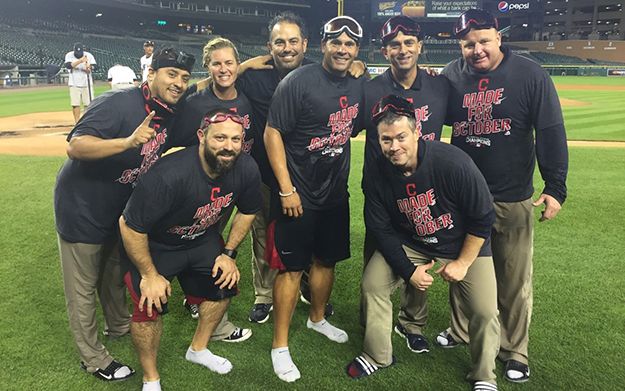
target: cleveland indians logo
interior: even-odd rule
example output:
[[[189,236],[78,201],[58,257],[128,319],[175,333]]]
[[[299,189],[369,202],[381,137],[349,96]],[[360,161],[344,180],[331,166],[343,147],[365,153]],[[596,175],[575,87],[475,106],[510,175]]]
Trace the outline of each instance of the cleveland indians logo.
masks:
[[[347,96],[341,96],[339,99],[339,104],[341,108],[342,109],[346,109],[348,105],[348,101]]]

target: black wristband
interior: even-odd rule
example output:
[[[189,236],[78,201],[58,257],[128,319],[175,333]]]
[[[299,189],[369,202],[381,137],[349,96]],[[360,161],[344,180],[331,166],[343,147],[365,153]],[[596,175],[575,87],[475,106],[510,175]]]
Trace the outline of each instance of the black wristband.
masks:
[[[228,249],[224,248],[221,253],[233,259],[236,259],[237,255],[238,254],[236,250],[230,249]]]

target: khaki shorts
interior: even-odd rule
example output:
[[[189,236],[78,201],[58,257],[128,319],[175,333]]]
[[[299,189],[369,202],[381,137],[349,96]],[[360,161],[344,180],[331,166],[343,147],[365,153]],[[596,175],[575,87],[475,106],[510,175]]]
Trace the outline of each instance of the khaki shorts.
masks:
[[[88,87],[82,87],[70,86],[70,98],[71,106],[76,107],[81,106],[81,101],[83,106],[88,106],[93,98],[92,93],[91,95]]]

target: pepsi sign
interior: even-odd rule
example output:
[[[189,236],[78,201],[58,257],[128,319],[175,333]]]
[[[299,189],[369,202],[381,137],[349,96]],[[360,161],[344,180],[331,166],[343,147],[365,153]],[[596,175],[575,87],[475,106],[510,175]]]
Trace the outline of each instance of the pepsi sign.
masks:
[[[509,3],[505,1],[500,1],[498,4],[498,10],[502,13],[506,13],[510,11],[524,10],[528,10],[530,8],[530,4],[529,2],[525,3]]]

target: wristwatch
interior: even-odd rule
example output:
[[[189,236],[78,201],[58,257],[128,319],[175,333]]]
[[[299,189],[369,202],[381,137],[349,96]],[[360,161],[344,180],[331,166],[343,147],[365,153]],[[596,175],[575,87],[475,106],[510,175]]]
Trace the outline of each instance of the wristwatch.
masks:
[[[236,259],[237,255],[238,254],[236,250],[230,249],[228,249],[224,248],[221,253],[233,259]]]

